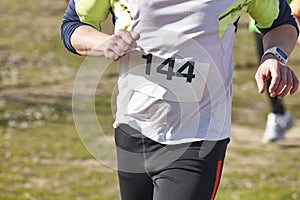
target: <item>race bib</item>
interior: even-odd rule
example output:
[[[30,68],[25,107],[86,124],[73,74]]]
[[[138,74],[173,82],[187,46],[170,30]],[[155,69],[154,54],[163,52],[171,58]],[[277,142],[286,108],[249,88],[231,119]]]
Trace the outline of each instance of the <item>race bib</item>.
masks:
[[[129,56],[129,62],[128,83],[130,88],[150,96],[171,101],[180,102],[198,102],[202,99],[203,93],[205,87],[209,69],[209,63],[199,63],[187,58],[162,58],[149,53],[150,54],[144,54],[139,51],[132,51]]]

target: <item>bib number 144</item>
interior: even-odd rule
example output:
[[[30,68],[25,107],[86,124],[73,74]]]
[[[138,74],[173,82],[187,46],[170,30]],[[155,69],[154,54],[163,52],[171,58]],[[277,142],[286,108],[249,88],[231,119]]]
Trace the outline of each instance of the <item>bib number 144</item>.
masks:
[[[173,58],[167,58],[161,63],[157,66],[156,71],[157,73],[164,74],[166,75],[166,79],[168,80],[172,80],[173,76],[186,78],[186,82],[191,83],[192,81],[195,77],[194,71],[195,63],[194,61],[189,61],[185,62],[182,66],[180,66],[178,70],[174,71],[175,63],[175,59]],[[146,55],[142,55],[142,59],[146,59],[146,65],[145,74],[149,75],[151,74],[152,62],[153,55],[152,54],[148,54]]]

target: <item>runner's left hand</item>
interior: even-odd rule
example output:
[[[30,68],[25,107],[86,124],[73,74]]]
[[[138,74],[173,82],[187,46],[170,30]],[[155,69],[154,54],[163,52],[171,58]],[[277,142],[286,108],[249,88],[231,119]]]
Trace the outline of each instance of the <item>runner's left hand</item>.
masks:
[[[266,54],[262,59],[259,67],[255,75],[256,82],[258,87],[259,93],[263,93],[266,89],[266,80],[270,78],[272,78],[271,83],[269,89],[268,89],[271,96],[272,97],[276,97],[276,95],[279,99],[283,98],[288,92],[291,95],[295,93],[298,87],[299,83],[299,81],[293,70],[288,67],[288,66],[281,63],[275,56],[271,54]]]

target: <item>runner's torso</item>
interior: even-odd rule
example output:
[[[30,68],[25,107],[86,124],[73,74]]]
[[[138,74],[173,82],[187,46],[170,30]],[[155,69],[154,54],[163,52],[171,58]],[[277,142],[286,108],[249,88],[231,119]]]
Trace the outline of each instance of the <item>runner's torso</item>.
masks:
[[[141,52],[139,63],[145,62],[144,68],[139,73],[131,73],[131,69],[137,67],[132,65],[133,56],[129,54],[120,60],[119,65],[120,78],[118,82],[119,92],[117,103],[117,111],[115,127],[122,123],[126,123],[137,129],[150,138],[161,143],[179,143],[187,141],[204,140],[219,140],[229,137],[232,93],[231,88],[231,83],[233,68],[232,50],[236,28],[235,23],[243,12],[248,12],[257,21],[257,25],[261,28],[270,28],[279,13],[279,0],[262,1],[258,0],[205,0],[201,1],[195,0],[154,0],[144,1],[122,0],[115,1],[101,0],[76,0],[75,8],[81,22],[86,23],[99,29],[99,22],[105,20],[110,8],[114,14],[116,31],[121,28],[140,33],[142,37],[137,41],[138,47]],[[196,71],[208,66],[208,70],[202,73],[202,94],[194,98],[192,94],[184,94],[182,99],[177,100],[171,99],[165,94],[168,89],[168,84],[175,86],[169,92],[180,95],[181,91],[185,91],[199,75],[190,70],[192,65],[185,65],[186,61],[181,58],[191,62]],[[145,87],[134,88],[131,83],[129,76],[133,74],[133,80],[144,77],[148,81]],[[161,59],[158,64],[150,62],[149,54]],[[167,84],[154,82],[158,76],[163,77],[161,81]],[[153,79],[149,78],[149,74],[157,77]],[[153,64],[150,71],[145,68],[150,69],[148,64]],[[197,88],[192,89],[198,92]]]

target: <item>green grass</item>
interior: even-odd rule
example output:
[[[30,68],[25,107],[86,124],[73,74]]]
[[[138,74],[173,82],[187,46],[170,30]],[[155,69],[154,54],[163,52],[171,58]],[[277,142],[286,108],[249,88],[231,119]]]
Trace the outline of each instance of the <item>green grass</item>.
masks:
[[[12,1],[5,0],[0,2],[0,10],[2,14],[0,21],[0,155],[0,200],[46,200],[50,199],[67,200],[109,200],[120,199],[116,171],[106,164],[114,161],[114,148],[103,145],[99,147],[99,156],[105,160],[105,164],[96,160],[82,142],[74,124],[72,109],[72,91],[76,73],[85,58],[70,54],[63,47],[60,40],[59,28],[62,16],[66,7],[65,1],[57,0],[53,2],[43,1],[18,0]],[[266,116],[269,111],[266,95],[258,95],[254,78],[257,63],[253,38],[246,28],[246,19],[243,18],[238,32],[238,36],[234,50],[236,62],[233,83],[234,90],[232,119],[234,124],[232,140],[228,150],[222,180],[217,198],[221,200],[288,200],[300,199],[300,161],[299,157],[300,149],[297,134],[292,135],[294,139],[282,143],[267,145],[261,144],[260,138],[264,128]],[[112,92],[116,84],[117,72],[116,66],[112,65],[106,71],[98,86],[95,99],[96,117],[108,139],[112,140],[113,131],[112,124],[114,119],[112,114],[111,100]],[[286,107],[293,116],[296,127],[300,118],[300,97],[299,93],[285,99]],[[296,47],[290,58],[290,64],[300,76],[299,47]],[[112,32],[108,22],[104,27],[105,31]]]

